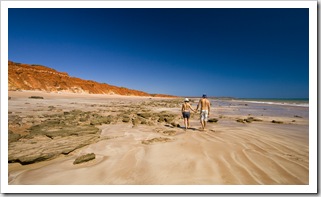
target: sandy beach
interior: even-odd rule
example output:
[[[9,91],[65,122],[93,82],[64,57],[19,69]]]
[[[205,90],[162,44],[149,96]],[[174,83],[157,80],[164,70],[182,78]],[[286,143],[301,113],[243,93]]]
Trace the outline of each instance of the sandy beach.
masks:
[[[184,98],[165,98],[107,95],[98,95],[58,93],[49,93],[30,91],[9,91],[8,109],[9,121],[8,127],[13,137],[9,144],[8,185],[15,185],[305,185],[309,184],[309,126],[308,107],[284,106],[248,103],[234,100],[212,100],[212,107],[209,119],[215,118],[217,122],[208,122],[205,131],[200,131],[199,114],[192,113],[191,122],[191,128],[186,131],[181,116],[180,109]],[[78,164],[73,164],[76,158],[90,153],[95,153],[95,159]],[[42,150],[38,159],[30,160],[30,153],[33,149]],[[65,124],[69,131],[73,128],[73,133],[69,135],[61,134]],[[192,107],[196,108],[198,98],[192,98]],[[68,146],[68,151],[59,149],[73,143],[76,148]],[[77,128],[81,128],[82,135],[77,134]],[[68,144],[67,139],[73,140]],[[93,132],[86,132],[91,128]],[[83,144],[76,144],[83,140]],[[29,98],[33,96],[40,98]]]

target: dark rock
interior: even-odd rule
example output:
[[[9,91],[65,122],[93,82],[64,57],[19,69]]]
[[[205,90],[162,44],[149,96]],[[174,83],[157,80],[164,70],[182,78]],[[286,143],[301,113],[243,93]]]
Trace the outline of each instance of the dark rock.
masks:
[[[214,118],[212,118],[207,120],[209,121],[207,122],[214,123],[218,122],[218,119]]]
[[[236,121],[241,123],[245,123],[244,119],[242,119],[238,118],[237,120],[236,118]]]
[[[90,154],[83,155],[75,159],[76,160],[72,163],[75,164],[73,165],[78,164],[90,161],[91,160],[95,159],[95,155],[94,153],[90,153]]]
[[[45,99],[43,97],[39,96],[31,96],[28,98],[33,99]]]
[[[273,120],[270,122],[278,124],[283,124],[283,122],[281,121]]]
[[[137,116],[147,119],[151,117],[153,115],[150,113],[137,113]]]
[[[176,122],[171,122],[170,124],[175,127],[180,127],[180,124]]]

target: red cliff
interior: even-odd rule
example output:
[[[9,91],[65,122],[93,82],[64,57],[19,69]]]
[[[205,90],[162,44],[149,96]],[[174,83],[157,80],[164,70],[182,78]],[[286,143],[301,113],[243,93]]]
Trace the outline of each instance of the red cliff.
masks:
[[[53,69],[40,65],[32,65],[17,63],[10,61],[8,63],[8,89],[12,91],[17,90],[36,90],[54,92],[67,92],[78,93],[101,94],[114,94],[121,95],[144,96],[150,96],[173,97],[169,95],[159,94],[151,94],[141,91],[129,89],[127,88],[114,86],[89,80],[85,80],[78,78],[69,76],[68,73],[63,72],[59,72]]]

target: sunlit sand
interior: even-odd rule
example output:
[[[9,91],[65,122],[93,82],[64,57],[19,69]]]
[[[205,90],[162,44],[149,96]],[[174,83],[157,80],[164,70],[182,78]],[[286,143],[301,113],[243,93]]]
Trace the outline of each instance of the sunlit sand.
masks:
[[[180,109],[183,99],[105,95],[69,94],[65,93],[19,92],[9,92],[9,122],[11,117],[21,118],[19,123],[9,123],[9,130],[22,136],[28,136],[28,129],[33,124],[42,124],[50,118],[57,120],[58,115],[69,114],[73,109],[87,114],[90,119],[84,119],[83,125],[88,121],[94,121],[92,114],[96,114],[100,117],[114,117],[107,122],[93,123],[90,126],[99,128],[99,136],[91,143],[64,154],[58,154],[42,161],[22,165],[17,161],[9,164],[9,185],[25,185],[30,184],[41,185],[172,185],[309,185],[309,120],[307,107],[297,107],[279,106],[281,110],[273,111],[270,105],[260,104],[253,108],[254,104],[245,105],[236,101],[228,100],[221,103],[212,100],[211,118],[218,119],[216,123],[207,123],[205,132],[200,130],[199,114],[192,113],[191,122],[191,127],[185,131],[183,120],[181,116]],[[18,150],[23,145],[18,143],[23,140],[27,143],[31,140],[38,139],[29,147],[46,146],[49,151],[51,142],[64,139],[60,136],[44,136],[36,134],[32,138],[22,139],[10,143],[16,146],[9,146],[9,154]],[[73,164],[76,158],[89,153],[95,153],[95,159],[79,164]],[[195,109],[198,99],[194,98],[191,103]],[[40,96],[44,99],[30,99],[29,96]],[[49,143],[40,144],[42,140]]]

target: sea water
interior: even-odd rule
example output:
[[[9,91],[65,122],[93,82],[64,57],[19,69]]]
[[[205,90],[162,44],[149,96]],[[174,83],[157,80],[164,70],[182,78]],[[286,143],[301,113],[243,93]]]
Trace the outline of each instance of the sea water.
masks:
[[[248,98],[241,98],[243,99],[238,99],[236,100],[245,101],[251,103],[260,103],[274,105],[279,105],[294,106],[309,107],[309,99],[305,98],[290,98],[286,99],[274,98],[267,98],[269,99],[263,98],[258,98],[254,99]]]
[[[309,100],[307,99],[258,99],[246,98],[238,99],[232,98],[228,99],[212,98],[210,99],[212,107],[211,111],[214,113],[219,113],[222,115],[227,115],[231,114],[243,116],[273,116],[292,117],[296,117],[309,118]],[[227,108],[231,110],[223,110],[227,107]]]

